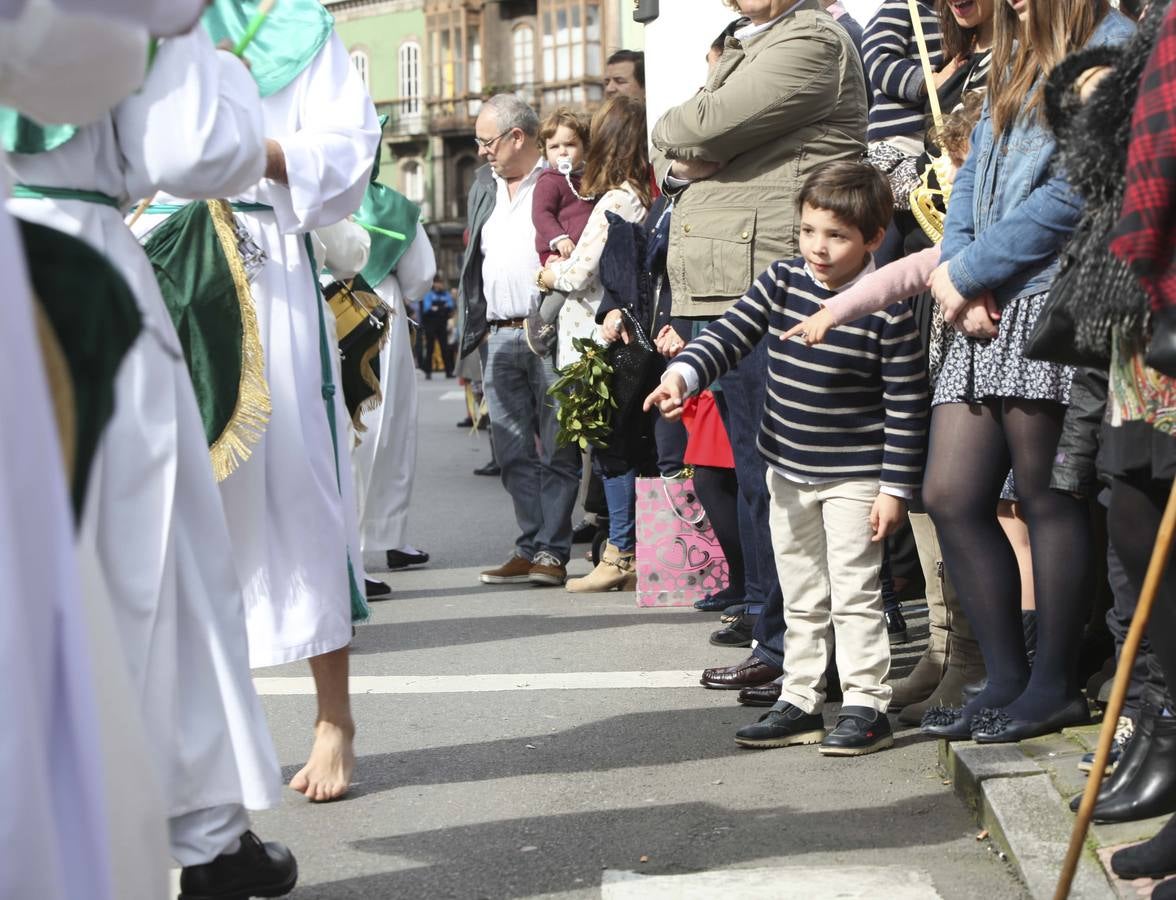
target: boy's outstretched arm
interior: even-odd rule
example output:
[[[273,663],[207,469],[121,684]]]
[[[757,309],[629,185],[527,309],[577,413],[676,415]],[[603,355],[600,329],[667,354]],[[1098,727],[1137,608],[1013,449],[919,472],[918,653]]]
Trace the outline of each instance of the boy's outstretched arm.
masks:
[[[681,417],[683,400],[687,393],[685,380],[680,374],[670,371],[666,371],[658,387],[648,395],[643,404],[643,409],[648,412],[656,405],[663,418],[669,421],[676,421]]]

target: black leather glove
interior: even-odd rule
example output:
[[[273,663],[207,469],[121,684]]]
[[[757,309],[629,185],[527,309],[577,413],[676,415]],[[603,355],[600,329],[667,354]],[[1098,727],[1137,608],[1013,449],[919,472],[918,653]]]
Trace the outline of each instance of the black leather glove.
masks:
[[[1166,376],[1176,378],[1176,307],[1165,307],[1152,315],[1152,333],[1145,357],[1146,365]]]

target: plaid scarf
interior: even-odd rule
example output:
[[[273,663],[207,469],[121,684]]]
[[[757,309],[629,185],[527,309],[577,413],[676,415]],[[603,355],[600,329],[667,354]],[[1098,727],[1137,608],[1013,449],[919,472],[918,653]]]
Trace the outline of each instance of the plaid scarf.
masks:
[[[1126,174],[1126,187],[1120,221],[1111,236],[1110,250],[1130,267],[1146,291],[1153,310],[1176,306],[1176,141],[1176,5],[1168,10],[1156,44],[1144,70],[1134,111]]]

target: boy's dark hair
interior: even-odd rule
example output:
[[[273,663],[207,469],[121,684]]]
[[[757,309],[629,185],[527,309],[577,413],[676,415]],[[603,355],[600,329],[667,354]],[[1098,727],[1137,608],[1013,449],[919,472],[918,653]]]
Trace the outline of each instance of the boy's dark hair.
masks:
[[[645,55],[643,51],[637,51],[622,49],[615,52],[607,58],[606,65],[628,62],[632,63],[634,68],[634,76],[640,87],[645,90],[645,66],[644,61]]]
[[[876,167],[866,162],[838,161],[828,164],[811,174],[805,181],[797,198],[797,210],[802,209],[805,204],[831,212],[846,223],[858,228],[868,243],[890,224],[894,207],[893,194],[889,184]]]

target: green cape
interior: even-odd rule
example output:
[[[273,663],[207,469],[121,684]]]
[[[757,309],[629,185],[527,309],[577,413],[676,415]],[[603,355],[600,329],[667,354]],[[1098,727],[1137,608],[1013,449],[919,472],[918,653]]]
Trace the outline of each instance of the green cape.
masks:
[[[393,271],[415,236],[417,223],[420,217],[420,208],[398,192],[382,184],[372,182],[368,187],[362,204],[355,215],[355,221],[369,230],[371,241],[369,261],[360,274],[369,285],[377,286]],[[398,232],[407,236],[403,241],[371,229],[383,229]]]
[[[135,298],[125,281],[104,256],[76,238],[43,226],[19,222],[32,285],[64,356],[72,388],[73,440],[71,492],[75,521],[80,520],[92,463],[105,428],[115,409],[115,378],[123,360],[142,330],[142,317]]]
[[[76,134],[77,128],[72,125],[42,125],[28,118],[11,108],[0,106],[0,143],[7,152],[21,154],[33,154],[51,151],[65,144]]]
[[[244,53],[262,97],[273,95],[283,89],[304,71],[326,43],[332,33],[334,20],[318,0],[279,0]],[[214,43],[227,39],[236,45],[246,33],[259,5],[258,0],[215,0],[201,20]]]

